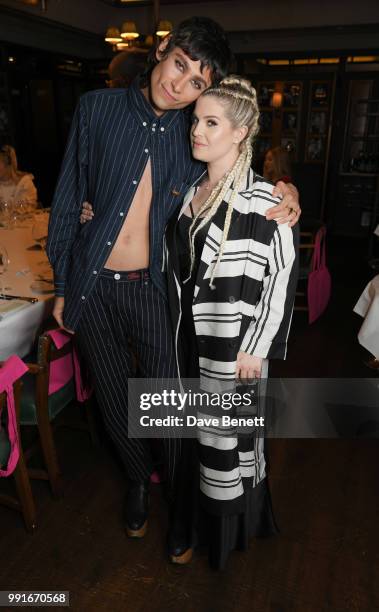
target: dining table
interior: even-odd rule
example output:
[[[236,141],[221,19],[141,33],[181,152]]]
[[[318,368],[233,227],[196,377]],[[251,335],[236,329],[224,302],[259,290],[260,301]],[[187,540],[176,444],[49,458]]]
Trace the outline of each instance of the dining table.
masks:
[[[379,358],[379,275],[376,275],[366,286],[355,306],[353,310],[364,319],[358,334],[358,342],[365,348],[378,360]]]
[[[8,260],[0,279],[0,360],[6,360],[10,355],[15,354],[22,358],[30,352],[44,320],[50,316],[53,308],[54,295],[53,274],[44,249],[47,234],[48,212],[42,209],[36,211],[26,219],[19,223],[16,227],[0,226],[0,254],[6,252]],[[39,236],[43,232],[46,236]],[[37,228],[42,228],[39,233]]]

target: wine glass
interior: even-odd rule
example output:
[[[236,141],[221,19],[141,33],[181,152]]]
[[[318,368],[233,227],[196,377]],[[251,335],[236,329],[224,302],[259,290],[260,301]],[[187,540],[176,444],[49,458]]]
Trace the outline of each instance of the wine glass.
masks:
[[[20,215],[17,206],[17,202],[13,201],[10,206],[9,210],[9,214],[8,229],[13,229],[19,227]]]
[[[2,281],[2,277],[6,272],[8,268],[9,263],[9,259],[7,251],[5,247],[6,246],[0,245],[0,296],[3,295],[4,289],[3,283]]]
[[[27,218],[28,213],[28,209],[27,202],[24,200],[20,199],[15,202],[15,207],[14,207],[16,215],[15,217],[16,221],[16,226],[19,227],[23,227],[25,226],[25,222]]]
[[[1,220],[2,224],[5,229],[11,229],[13,215],[14,203],[12,197],[7,199],[1,199],[0,204]]]

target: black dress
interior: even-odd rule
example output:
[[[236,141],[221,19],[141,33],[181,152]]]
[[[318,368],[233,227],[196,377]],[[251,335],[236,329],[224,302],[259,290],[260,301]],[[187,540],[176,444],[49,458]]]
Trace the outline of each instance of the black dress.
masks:
[[[270,493],[266,477],[256,487],[247,489],[244,494],[245,509],[242,514],[213,515],[201,504],[200,490],[198,449],[196,440],[183,440],[182,483],[187,483],[183,486],[181,499],[182,513],[189,525],[188,537],[192,546],[208,546],[209,563],[212,568],[220,570],[224,569],[229,555],[233,550],[247,550],[251,536],[264,537],[277,534],[278,530],[273,514]],[[181,305],[182,315],[179,336],[184,363],[183,378],[200,378],[197,341],[192,312],[192,305],[197,273],[202,250],[209,226],[207,223],[195,236],[195,260],[191,277],[189,279],[190,263],[189,229],[194,219],[182,214],[176,224],[176,243],[180,267],[181,289]],[[192,203],[189,206],[193,217]]]

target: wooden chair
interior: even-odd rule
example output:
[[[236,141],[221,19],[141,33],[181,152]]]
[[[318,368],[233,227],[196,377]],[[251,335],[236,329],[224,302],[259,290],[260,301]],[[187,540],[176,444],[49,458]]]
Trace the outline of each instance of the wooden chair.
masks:
[[[20,420],[20,425],[37,425],[40,440],[24,453],[27,461],[41,445],[45,465],[44,469],[28,468],[30,478],[48,480],[54,497],[60,497],[63,490],[63,483],[57,455],[53,432],[56,418],[71,402],[77,402],[74,378],[56,392],[49,394],[50,366],[53,362],[71,353],[73,348],[71,339],[63,348],[57,349],[48,334],[42,334],[39,338],[38,342],[37,363],[28,363],[29,373],[24,376],[24,383],[23,392],[21,397]],[[75,426],[85,429],[89,432],[92,441],[96,446],[98,442],[90,402],[86,401],[84,405],[88,424],[81,426],[77,422]]]
[[[307,281],[311,266],[315,245],[315,232],[309,231],[300,232],[299,251],[299,272],[298,283],[295,298],[294,311],[308,311],[307,294]]]
[[[13,385],[15,402],[19,445],[19,457],[17,465],[12,475],[15,483],[17,494],[17,498],[8,494],[0,494],[0,503],[18,511],[22,513],[26,528],[30,532],[34,532],[36,525],[36,511],[27,468],[21,441],[19,415],[20,417],[20,407],[21,381],[17,380]],[[10,446],[7,434],[5,432],[4,427],[0,431],[0,464],[4,465],[7,463],[10,451]],[[5,408],[7,399],[5,391],[0,394],[0,412]]]

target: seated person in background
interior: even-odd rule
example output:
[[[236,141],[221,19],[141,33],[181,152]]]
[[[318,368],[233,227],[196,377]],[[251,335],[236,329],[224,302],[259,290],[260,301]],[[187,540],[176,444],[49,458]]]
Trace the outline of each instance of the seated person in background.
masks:
[[[272,148],[267,151],[265,157],[263,171],[264,178],[275,184],[282,180],[285,183],[291,183],[291,165],[289,152],[285,148],[277,146],[279,147]]]
[[[37,191],[33,181],[34,178],[32,174],[18,170],[17,159],[15,149],[9,145],[5,145],[0,148],[0,201],[11,199],[15,202],[22,201],[28,205],[37,207]]]

